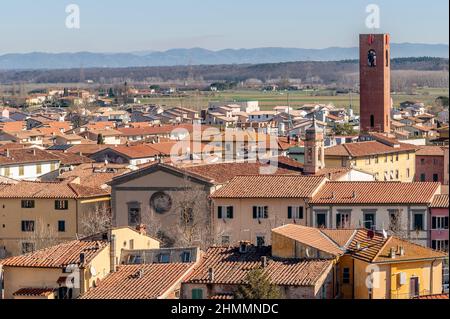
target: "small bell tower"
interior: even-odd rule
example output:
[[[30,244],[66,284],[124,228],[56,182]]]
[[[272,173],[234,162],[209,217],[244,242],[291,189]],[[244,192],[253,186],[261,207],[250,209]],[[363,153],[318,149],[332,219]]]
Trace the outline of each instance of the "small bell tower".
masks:
[[[321,169],[325,168],[324,142],[324,130],[318,127],[314,117],[312,126],[306,130],[304,145],[305,154],[304,163],[304,167],[303,172],[307,175],[313,175],[318,173]]]

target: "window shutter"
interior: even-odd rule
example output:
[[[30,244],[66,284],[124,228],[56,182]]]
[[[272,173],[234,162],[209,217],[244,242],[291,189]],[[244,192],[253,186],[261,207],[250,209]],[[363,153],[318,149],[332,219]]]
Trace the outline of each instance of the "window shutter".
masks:
[[[264,209],[264,218],[267,219],[268,217],[268,206],[265,206]]]
[[[445,217],[444,220],[444,225],[445,223],[444,228],[444,229],[448,229],[449,227],[448,222],[449,224],[449,217]]]
[[[303,215],[303,206],[300,206],[299,209],[299,219],[303,219],[304,218]]]
[[[222,213],[223,215],[222,210],[222,206],[218,206],[218,219],[222,219],[223,216]]]
[[[257,213],[257,207],[255,206],[253,206],[253,219],[257,219],[258,218]]]
[[[288,206],[288,219],[292,219],[292,207],[290,206]]]
[[[437,224],[436,226],[437,218],[436,217],[432,217],[432,229],[436,229],[437,227],[436,228]]]

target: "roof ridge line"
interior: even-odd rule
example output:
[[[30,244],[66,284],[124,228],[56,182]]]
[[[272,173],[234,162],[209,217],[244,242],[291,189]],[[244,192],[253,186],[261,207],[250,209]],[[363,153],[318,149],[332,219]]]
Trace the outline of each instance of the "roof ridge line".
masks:
[[[380,248],[376,254],[372,259],[371,262],[373,263],[376,258],[378,258],[378,257],[390,241],[392,240],[393,236],[389,236],[385,242]]]
[[[336,247],[344,253],[345,252],[337,242],[336,242],[330,237],[323,232],[323,230],[319,229],[318,230],[320,234],[321,234],[328,240],[333,244],[337,246]]]

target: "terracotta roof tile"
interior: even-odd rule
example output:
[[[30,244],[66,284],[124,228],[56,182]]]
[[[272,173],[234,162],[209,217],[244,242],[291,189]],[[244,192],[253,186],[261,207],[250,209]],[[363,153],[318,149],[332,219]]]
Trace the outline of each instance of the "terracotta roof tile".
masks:
[[[399,147],[393,147],[385,144],[378,141],[370,141],[366,142],[362,142],[352,143],[343,144],[332,147],[325,149],[325,156],[343,156],[360,157],[381,154],[386,154],[402,152],[411,151],[416,151],[417,146],[400,143],[398,143]]]
[[[167,264],[124,265],[119,267],[117,271],[107,276],[97,287],[90,290],[86,293],[79,299],[156,299],[162,296],[169,291],[171,287],[184,278],[193,266],[193,263],[169,263]]]
[[[73,264],[80,265],[80,254],[85,253],[85,264],[89,264],[98,253],[108,245],[108,241],[91,241],[75,240],[73,241],[65,242],[51,247],[35,251],[30,253],[1,260],[0,259],[0,264],[5,267],[21,267],[44,268],[61,268]]]
[[[448,208],[449,206],[449,195],[447,194],[443,194],[439,195],[435,195],[430,207],[433,208]]]
[[[288,224],[274,229],[271,231],[289,238],[306,245],[336,256],[340,256],[344,254],[343,250],[339,248],[339,246],[319,229],[317,228],[307,227],[299,225]]]
[[[326,204],[417,204],[428,204],[432,202],[433,197],[440,188],[440,183],[416,183],[384,182],[327,182],[312,199],[310,203],[315,205]]]
[[[68,199],[89,198],[103,196],[109,196],[109,191],[74,183],[60,182],[41,182],[21,181],[15,184],[0,185],[0,198],[16,198],[39,199]]]
[[[49,151],[49,152],[58,157],[61,163],[61,165],[77,165],[94,162],[94,161],[87,157],[73,153],[58,151]]]
[[[17,296],[34,297],[47,297],[54,293],[54,289],[52,288],[22,288],[13,293],[13,296]]]
[[[211,195],[212,198],[305,198],[313,196],[313,195],[320,185],[324,183],[325,177],[293,175],[258,175],[252,176],[248,175],[246,176],[238,176],[232,179],[229,183],[218,190]]]
[[[264,272],[274,285],[295,286],[309,286],[314,285],[324,272],[331,267],[332,261],[326,260],[277,259],[270,256],[270,247],[257,248],[251,245],[248,252],[243,254],[239,252],[239,247],[213,247],[208,249],[201,262],[187,278],[185,282],[192,283],[236,284],[245,283],[246,277],[249,271],[260,268],[261,264],[261,258],[264,256],[268,257],[267,267],[264,268]],[[209,281],[208,271],[211,267],[214,272],[214,282]]]
[[[60,159],[51,152],[34,148],[20,149],[12,149],[4,150],[0,155],[0,164],[15,164],[28,163],[50,161],[57,161]]]
[[[444,150],[439,146],[419,146],[419,150],[417,151],[416,152],[416,156],[444,156]]]

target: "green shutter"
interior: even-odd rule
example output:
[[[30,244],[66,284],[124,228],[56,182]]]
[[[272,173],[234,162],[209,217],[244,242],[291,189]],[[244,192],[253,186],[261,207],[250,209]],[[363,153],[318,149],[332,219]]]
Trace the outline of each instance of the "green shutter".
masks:
[[[257,219],[257,207],[255,206],[253,206],[253,219]]]
[[[303,215],[303,210],[304,210],[303,206],[300,206],[299,209],[299,219],[303,219],[304,218]]]
[[[222,206],[218,206],[218,219],[222,219],[222,215],[223,217],[222,212]]]
[[[193,289],[192,292],[192,299],[203,299],[203,290],[201,289]]]
[[[264,209],[264,219],[267,219],[268,217],[268,206],[265,206]]]
[[[288,219],[292,219],[292,207],[290,206],[288,206]]]

